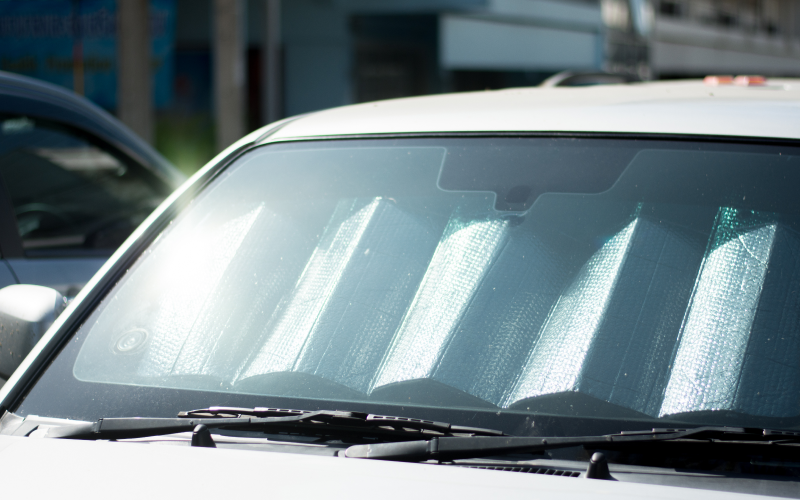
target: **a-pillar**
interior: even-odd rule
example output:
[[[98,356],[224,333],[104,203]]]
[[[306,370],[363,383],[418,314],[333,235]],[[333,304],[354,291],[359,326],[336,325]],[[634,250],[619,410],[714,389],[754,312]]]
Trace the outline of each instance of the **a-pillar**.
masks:
[[[117,54],[118,62],[117,85],[118,94],[117,113],[121,121],[127,125],[148,143],[153,143],[154,127],[154,113],[151,64],[151,43],[149,33],[149,0],[117,0]]]
[[[213,47],[214,101],[216,124],[216,145],[218,150],[222,150],[243,136],[245,131],[244,107],[245,91],[245,6],[243,0],[213,0]]]

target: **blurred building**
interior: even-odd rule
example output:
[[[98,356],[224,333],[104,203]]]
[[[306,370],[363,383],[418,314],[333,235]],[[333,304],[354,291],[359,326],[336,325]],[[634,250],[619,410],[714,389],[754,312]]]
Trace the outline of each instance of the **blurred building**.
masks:
[[[800,3],[796,0],[662,0],[656,3],[656,21],[649,45],[651,66],[656,77],[667,78],[701,76],[707,74],[740,74],[744,73],[783,76],[800,76]]]
[[[153,60],[151,71],[156,145],[169,157],[190,171],[242,134],[281,117],[352,103],[441,92],[478,90],[534,85],[560,70],[621,72],[641,79],[699,77],[709,74],[763,74],[767,76],[800,76],[800,0],[39,0],[35,2],[8,0],[0,2],[0,67],[71,86],[124,118],[119,102],[134,107],[147,99],[118,97],[118,92],[134,92],[147,86],[131,83],[143,70],[135,64],[137,47]],[[152,44],[122,43],[121,33],[136,33],[136,25],[146,24]],[[123,3],[133,12],[150,11],[148,15],[119,17]],[[117,74],[135,75],[118,81]]]
[[[634,74],[644,79],[704,76],[710,73],[757,73],[769,75],[800,76],[800,2],[794,0],[371,0],[291,0],[282,4],[283,114],[290,115],[341,104],[446,91],[461,91],[537,84],[551,74],[564,70],[601,70]],[[259,16],[250,17],[250,48],[258,50],[259,26],[252,24]],[[251,0],[248,5],[254,13],[262,2]],[[178,27],[182,26],[179,8]]]
[[[640,79],[698,77],[713,73],[756,73],[771,76],[800,76],[800,0],[283,0],[246,0],[244,7],[246,11],[247,95],[247,129],[277,118],[357,102],[442,92],[479,90],[534,85],[558,71],[605,71],[635,75]],[[176,77],[202,85],[210,80],[188,76],[211,68],[210,50],[213,35],[212,0],[177,0]],[[264,67],[270,20],[265,10],[270,3],[279,5],[279,24],[272,20],[273,31],[277,30],[280,62],[273,66],[271,83]],[[279,97],[266,106],[268,88]],[[210,92],[201,102],[208,103]]]

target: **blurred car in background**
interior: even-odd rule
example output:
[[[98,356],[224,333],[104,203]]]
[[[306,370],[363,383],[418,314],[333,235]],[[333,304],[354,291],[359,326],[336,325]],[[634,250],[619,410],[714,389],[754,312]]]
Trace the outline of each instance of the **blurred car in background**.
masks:
[[[159,203],[184,180],[184,176],[152,148],[116,119],[86,99],[59,87],[30,78],[0,71],[0,255],[0,287],[18,283],[44,285],[55,289],[68,298],[74,296],[113,252]]]

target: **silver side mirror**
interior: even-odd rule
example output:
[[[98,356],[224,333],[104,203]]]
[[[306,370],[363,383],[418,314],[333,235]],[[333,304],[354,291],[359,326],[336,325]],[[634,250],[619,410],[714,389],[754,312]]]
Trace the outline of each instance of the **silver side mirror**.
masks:
[[[0,289],[0,378],[8,379],[66,306],[66,301],[60,293],[50,288],[34,285],[13,285]]]

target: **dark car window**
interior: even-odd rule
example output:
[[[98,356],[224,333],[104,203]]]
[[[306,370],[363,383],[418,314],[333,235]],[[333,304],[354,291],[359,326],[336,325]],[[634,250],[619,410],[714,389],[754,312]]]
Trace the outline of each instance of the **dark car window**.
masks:
[[[69,251],[113,251],[165,196],[148,172],[131,160],[99,142],[70,128],[21,116],[0,116],[0,175],[13,205],[23,248],[27,255],[33,255]]]
[[[684,422],[776,428],[797,427],[800,413],[800,205],[794,189],[800,182],[800,152],[797,148],[696,142],[550,138],[476,138],[351,141],[275,145],[253,150],[222,174],[157,238],[89,316],[22,405],[19,412],[87,419],[116,415],[170,416],[182,409],[214,405],[357,409],[436,420],[449,410],[446,420],[497,428],[516,434],[533,432],[528,417],[560,434],[569,419],[584,420],[572,430],[584,434],[631,427],[634,420],[645,429]]]

